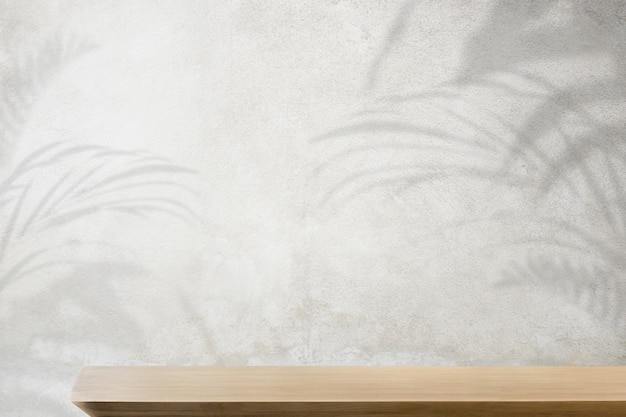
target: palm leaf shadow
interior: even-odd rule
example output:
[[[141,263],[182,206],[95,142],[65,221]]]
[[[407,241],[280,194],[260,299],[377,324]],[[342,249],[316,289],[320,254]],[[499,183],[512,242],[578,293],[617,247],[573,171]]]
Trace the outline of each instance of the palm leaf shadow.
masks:
[[[0,348],[0,355],[7,359],[22,351],[16,360],[22,367],[2,366],[6,379],[30,378],[49,384],[70,383],[84,359],[81,352],[88,351],[104,352],[122,358],[142,346],[143,331],[121,298],[114,282],[145,275],[149,272],[132,261],[132,248],[104,240],[89,240],[68,226],[92,219],[99,213],[107,213],[138,216],[146,220],[163,214],[195,226],[203,223],[193,207],[193,198],[198,195],[190,185],[196,175],[194,171],[144,152],[112,150],[102,146],[55,143],[34,151],[23,159],[0,185],[0,197],[5,203],[0,209],[0,226],[6,232],[1,236],[0,281],[0,296],[10,286],[26,279],[46,277],[38,286],[40,293],[12,302],[10,310],[12,320],[28,330],[27,340],[21,340],[19,334],[9,327],[13,342]],[[66,414],[67,410],[54,393],[43,392],[31,383],[16,391],[20,401],[8,401],[2,407],[11,412],[24,409],[24,398],[41,398],[41,403],[27,406],[30,411],[45,406],[48,413]],[[67,236],[71,238],[51,245],[43,236]],[[31,363],[26,372],[23,368],[24,349],[30,349],[28,357]],[[37,351],[53,353],[54,357],[38,357]],[[87,248],[88,256],[77,252],[77,248]],[[47,315],[43,325],[37,315],[42,313]],[[65,356],[69,354],[74,355],[70,363]],[[66,317],[68,311],[76,312],[70,317]],[[35,298],[38,306],[32,306]]]
[[[624,251],[626,247],[626,197],[624,188],[626,173],[626,152],[624,148],[622,121],[605,121],[589,110],[608,102],[623,103],[626,98],[626,72],[623,65],[626,48],[623,38],[619,13],[610,9],[608,2],[598,2],[591,6],[581,3],[571,5],[564,23],[558,28],[536,22],[548,21],[549,14],[561,10],[557,1],[539,3],[522,1],[515,4],[499,0],[492,9],[490,19],[466,44],[463,70],[457,81],[496,88],[508,97],[533,97],[539,101],[519,126],[514,145],[502,161],[502,172],[509,172],[515,161],[521,158],[534,161],[539,180],[535,187],[536,195],[545,201],[554,198],[561,186],[566,185],[575,201],[594,208],[593,222],[589,218],[586,226],[569,218],[560,218],[556,236],[562,243],[554,246],[556,250],[568,250],[574,230],[594,255],[595,268],[578,265],[569,258],[555,259],[533,257],[529,252],[521,263],[514,260],[503,272],[506,282],[518,285],[537,285],[556,292],[582,307],[582,296],[587,300],[585,308],[623,333],[625,291],[622,279],[626,266]],[[612,63],[610,73],[604,73],[599,69],[597,75],[566,86],[560,86],[543,74],[519,69],[542,60],[557,63],[562,59],[583,58],[591,54]],[[503,74],[520,82],[504,85],[490,82],[491,74]],[[542,219],[538,216],[528,222],[540,224]],[[575,129],[569,126],[571,121],[576,123]]]
[[[383,112],[367,109],[349,117],[347,123],[311,138],[310,143],[322,150],[337,148],[311,171],[316,178],[337,169],[343,172],[344,177],[334,181],[322,194],[317,204],[318,209],[335,203],[340,206],[374,188],[385,188],[399,184],[404,184],[400,192],[406,191],[410,185],[430,183],[436,179],[461,177],[500,182],[515,186],[523,186],[526,181],[513,173],[507,176],[502,175],[502,168],[492,164],[510,144],[480,124],[437,103],[425,103],[431,111],[435,109],[449,117],[453,123],[462,124],[472,134],[458,134],[450,128],[432,127],[411,115],[382,119]],[[373,162],[380,151],[390,153],[408,161],[357,169],[350,166],[350,160],[355,158],[371,158]],[[436,156],[435,162],[421,162],[427,154]]]
[[[369,67],[366,79],[365,89],[371,89],[375,87],[378,81],[384,62],[389,55],[392,47],[403,35],[408,25],[408,21],[418,2],[417,0],[407,0],[401,7],[399,12],[396,15],[387,33],[384,41],[378,53]]]
[[[12,415],[42,411],[50,415],[67,415],[68,407],[50,387],[65,383],[69,384],[89,352],[100,354],[109,351],[121,358],[141,347],[143,331],[137,320],[124,305],[114,281],[134,278],[148,272],[132,260],[132,248],[105,240],[89,240],[76,226],[101,214],[135,216],[145,220],[159,220],[166,216],[196,227],[204,223],[194,208],[196,193],[192,185],[196,172],[163,158],[141,151],[116,150],[101,146],[55,142],[35,150],[22,159],[0,184],[0,296],[8,295],[7,288],[24,280],[39,279],[39,285],[31,291],[31,296],[11,300],[7,315],[0,322],[2,333],[10,336],[1,346],[0,387],[10,398],[3,399],[0,409]],[[11,158],[16,139],[20,136],[38,97],[59,72],[76,59],[93,49],[93,45],[60,35],[50,40],[37,51],[16,62],[11,71],[0,80],[0,153],[5,161]],[[31,362],[24,368],[25,359]],[[85,254],[77,248],[87,249]]]
[[[624,312],[618,301],[624,301],[624,284],[618,279],[626,269],[626,151],[624,147],[622,123],[602,121],[588,110],[607,100],[617,103],[626,102],[626,42],[614,39],[622,32],[623,10],[609,10],[609,2],[599,2],[590,7],[585,4],[573,4],[567,22],[557,28],[550,25],[551,13],[560,12],[557,0],[512,2],[498,0],[492,5],[487,21],[465,42],[463,63],[456,78],[431,90],[384,96],[350,116],[345,124],[314,137],[311,143],[331,148],[340,140],[346,145],[324,159],[314,171],[316,176],[334,167],[345,175],[322,193],[321,207],[335,200],[342,204],[369,190],[403,183],[407,186],[474,172],[480,167],[486,183],[507,179],[505,183],[528,188],[542,201],[551,200],[561,186],[576,200],[594,207],[599,217],[612,233],[604,235],[595,224],[583,225],[559,213],[548,219],[539,213],[529,216],[512,214],[529,227],[555,229],[554,238],[519,237],[498,243],[505,249],[518,244],[524,247],[549,246],[561,253],[591,253],[599,267],[592,270],[573,263],[569,258],[542,259],[529,255],[519,264],[515,261],[502,273],[508,277],[515,276],[515,286],[533,282],[561,293],[581,306],[580,294],[586,293],[591,313],[618,325]],[[521,69],[541,61],[557,63],[562,59],[574,59],[591,55],[613,60],[614,74],[585,81],[582,85],[559,86],[542,74]],[[435,148],[444,153],[471,153],[474,164],[442,163],[393,165],[384,167],[361,166],[361,170],[351,170],[345,164],[355,154],[377,153],[391,148],[429,152]],[[455,111],[449,102],[462,100],[475,109],[485,105],[462,92],[467,88],[481,89],[495,96],[527,101],[533,108],[519,126],[500,113],[499,109],[481,108],[482,113],[505,128],[508,140],[477,116],[469,117]],[[406,30],[408,19],[418,1],[406,1],[400,8],[384,42],[368,70],[364,90],[370,90],[377,84],[385,61]],[[434,132],[417,117],[405,112],[412,106],[439,106],[453,121],[462,123],[484,139],[482,149],[472,139],[466,140],[453,131]],[[586,128],[576,133],[570,133],[564,124],[567,117],[573,117]],[[402,129],[416,140],[408,143],[396,140]],[[492,169],[482,161],[490,154],[500,165]],[[515,168],[524,165],[533,176],[519,175]],[[422,142],[423,136],[440,137],[440,143]],[[387,141],[371,141],[372,133],[389,137]],[[590,282],[602,286],[603,291],[590,293]],[[554,155],[554,140],[559,140],[560,150]],[[484,218],[478,221],[497,222],[501,219]]]
[[[596,174],[587,169],[588,160],[597,152],[626,159],[620,126],[599,120],[586,109],[605,100],[623,102],[626,97],[626,72],[623,65],[626,48],[626,42],[615,40],[616,33],[600,29],[597,25],[608,25],[610,19],[619,20],[618,12],[606,10],[607,4],[598,2],[597,10],[578,3],[568,10],[569,20],[559,30],[547,24],[537,25],[559,6],[557,1],[538,2],[524,1],[513,4],[499,0],[492,8],[488,22],[466,42],[462,69],[457,81],[490,87],[494,83],[489,77],[493,74],[504,74],[519,79],[525,87],[506,85],[504,95],[525,95],[539,90],[541,101],[519,127],[515,140],[515,145],[503,163],[503,170],[508,170],[518,157],[536,157],[543,177],[539,190],[546,195],[557,183],[567,181],[570,173],[576,170],[581,171],[587,190],[593,192],[598,199],[602,191],[597,188]],[[585,56],[588,52],[607,57],[615,62],[613,74],[566,87],[560,87],[543,75],[520,69],[520,66],[547,59],[556,63],[561,57],[572,58]],[[555,132],[565,144],[563,151],[555,157],[550,157],[540,150],[539,143],[551,132]],[[563,125],[566,115],[572,115],[588,129],[575,136],[566,133]],[[614,12],[615,16],[609,18],[607,15]],[[494,45],[493,38],[498,40]]]
[[[33,263],[42,262],[50,248],[33,250],[22,258],[9,260],[8,252],[17,241],[32,242],[33,249],[42,232],[62,232],[63,228],[97,214],[109,212],[142,217],[165,214],[191,225],[196,225],[203,222],[188,201],[196,195],[185,183],[195,175],[194,171],[162,159],[156,160],[143,152],[111,150],[102,146],[90,145],[71,145],[64,143],[56,143],[42,147],[26,156],[0,186],[0,198],[6,203],[0,209],[4,232],[0,239],[0,263],[6,271],[2,279],[5,284],[23,275],[26,268],[34,268]],[[56,180],[50,181],[51,174],[56,176]],[[9,261],[13,266],[6,266]]]
[[[4,76],[0,83],[0,154],[4,156],[11,153],[14,140],[19,136],[37,99],[48,85],[66,66],[94,49],[95,45],[78,39],[74,37],[69,37],[58,34],[47,41],[40,49],[29,55],[18,57],[10,72]]]
[[[607,323],[622,335],[626,330],[626,282],[619,270],[615,270],[600,266],[577,265],[568,258],[556,259],[545,256],[529,256],[522,262],[513,262],[502,271],[503,278],[496,284],[496,288],[500,288],[524,286],[535,286],[555,294],[571,303],[584,309],[599,320]]]
[[[403,184],[396,192],[405,192],[413,185],[428,183],[441,178],[464,177],[498,182],[515,187],[526,187],[530,182],[514,172],[512,164],[503,164],[497,168],[492,163],[501,159],[505,154],[516,155],[515,163],[530,167],[550,162],[549,156],[530,141],[522,143],[504,138],[500,132],[490,129],[489,123],[499,124],[506,129],[508,137],[525,139],[529,134],[511,123],[492,109],[484,107],[481,102],[466,94],[466,90],[477,85],[484,89],[495,89],[524,96],[545,97],[544,86],[533,85],[531,91],[519,91],[513,84],[480,78],[481,70],[486,74],[493,72],[489,66],[472,67],[476,61],[466,61],[467,69],[457,78],[425,91],[376,97],[372,104],[349,115],[346,123],[310,138],[310,143],[324,150],[338,147],[337,142],[343,142],[345,147],[326,157],[312,172],[317,179],[324,171],[339,170],[348,174],[322,192],[317,207],[322,208],[337,201],[341,206],[367,191]],[[376,85],[385,61],[407,30],[410,16],[421,2],[414,0],[408,0],[401,5],[379,50],[368,70],[364,90],[368,90]],[[378,169],[366,169],[352,173],[348,161],[358,155],[364,159],[382,151],[389,153],[395,149],[395,154],[400,155],[402,149],[423,155],[438,149],[437,159],[443,159],[442,164],[424,164],[416,157],[413,169],[400,164]],[[438,108],[452,124],[462,125],[472,134],[460,135],[449,127],[430,127],[429,122],[412,109],[416,105],[431,111]],[[474,116],[467,116],[455,110],[453,102],[464,101],[468,108],[479,109],[487,123]],[[466,49],[485,48],[481,40],[484,36],[479,33],[470,40]],[[499,45],[518,38],[518,34],[511,34],[498,40]],[[491,14],[498,19],[504,5],[498,3]],[[565,38],[553,32],[550,42],[560,42]],[[469,161],[456,162],[453,155],[465,155]],[[575,190],[570,178],[565,178],[566,187]],[[537,5],[539,13],[548,7]],[[516,54],[508,52],[507,57],[516,58]],[[396,174],[403,170],[407,172],[405,176]],[[532,37],[537,40],[541,38],[541,33]],[[410,137],[411,142],[406,144],[406,137]],[[509,65],[514,69],[517,61]],[[522,56],[520,60],[533,58]],[[403,135],[403,142],[397,139]],[[522,27],[529,22],[521,22]],[[341,194],[350,188],[346,195]]]

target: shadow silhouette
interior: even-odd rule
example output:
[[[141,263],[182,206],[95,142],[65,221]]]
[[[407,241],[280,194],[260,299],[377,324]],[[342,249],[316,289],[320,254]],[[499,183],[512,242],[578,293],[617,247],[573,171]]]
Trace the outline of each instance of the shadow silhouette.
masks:
[[[454,78],[428,90],[374,97],[371,104],[347,117],[345,124],[313,137],[310,142],[325,155],[313,173],[323,185],[319,207],[345,203],[377,188],[394,187],[395,194],[425,183],[435,188],[435,181],[456,177],[481,180],[484,184],[502,185],[529,196],[528,207],[512,207],[505,218],[487,215],[451,223],[446,227],[455,228],[491,223],[519,222],[519,234],[486,244],[507,251],[516,246],[516,255],[502,271],[502,285],[538,285],[559,294],[610,325],[618,333],[623,334],[626,297],[626,150],[623,138],[626,121],[622,107],[626,99],[626,1],[513,1],[497,0],[491,3],[488,14],[482,24],[464,41],[460,67]],[[403,2],[368,72],[364,86],[366,93],[377,85],[384,63],[402,37],[420,1]],[[573,215],[567,204],[583,208],[583,215]],[[530,231],[554,231],[550,238]],[[470,115],[458,110],[459,104],[474,111]],[[535,256],[538,248],[551,248],[540,257]]]
[[[174,219],[192,228],[205,224],[195,208],[197,194],[192,184],[197,175],[195,171],[144,151],[111,149],[105,146],[55,142],[35,149],[16,163],[11,171],[4,173],[0,183],[0,295],[4,307],[0,319],[0,333],[4,341],[0,346],[0,390],[5,394],[0,403],[0,414],[13,415],[40,412],[47,415],[68,415],[77,411],[60,393],[69,391],[75,375],[83,364],[101,361],[111,364],[137,360],[133,355],[145,346],[143,331],[116,286],[119,280],[130,280],[147,275],[147,271],[133,259],[134,247],[117,243],[114,238],[89,237],[89,227],[94,222],[123,216],[158,226],[166,219]],[[14,65],[10,73],[3,78],[0,99],[0,152],[4,161],[12,157],[14,145],[28,121],[29,112],[48,82],[67,65],[90,50],[92,45],[59,36],[52,39],[38,51]]]
[[[402,37],[409,22],[409,18],[419,2],[416,0],[407,0],[402,6],[391,24],[381,48],[374,59],[368,70],[365,87],[367,89],[373,89],[377,83],[380,73],[385,60],[388,56],[394,43],[395,43]]]
[[[327,154],[313,170],[313,175],[322,181],[334,181],[320,195],[316,206],[322,211],[328,206],[342,206],[367,191],[376,188],[385,188],[394,184],[403,184],[399,192],[407,191],[409,184],[429,183],[441,178],[462,177],[522,185],[525,181],[513,173],[503,177],[501,167],[494,164],[508,145],[500,136],[490,131],[478,121],[473,120],[446,107],[440,100],[446,100],[448,94],[441,95],[433,93],[422,99],[415,113],[403,103],[393,103],[393,108],[389,109],[389,99],[384,97],[365,110],[358,111],[348,117],[348,123],[310,138],[310,143]],[[381,164],[381,155],[398,161]],[[343,178],[337,180],[332,174],[341,170]],[[446,120],[445,127],[439,122],[440,118]],[[432,120],[433,111],[437,113],[436,120]],[[398,174],[403,171],[407,175]]]
[[[111,150],[97,145],[72,145],[65,143],[53,143],[29,154],[0,185],[1,216],[4,233],[0,238],[0,264],[6,272],[2,276],[0,284],[4,285],[22,275],[30,268],[40,269],[46,263],[45,256],[51,252],[50,248],[35,250],[41,234],[45,232],[61,233],[65,227],[95,215],[112,212],[144,218],[159,214],[166,214],[193,226],[203,222],[187,201],[196,194],[185,184],[185,177],[196,175],[194,171],[176,165],[161,158],[155,158],[143,152]],[[7,256],[12,246],[22,240],[29,240],[30,252],[21,259]],[[56,262],[65,262],[54,256]],[[7,262],[11,262],[13,266],[7,268]],[[58,253],[59,247],[55,247],[53,252]]]
[[[38,50],[31,54],[25,54],[16,58],[8,73],[3,76],[0,83],[0,162],[7,160],[13,152],[14,143],[21,133],[31,109],[50,81],[66,67],[82,56],[95,49],[95,45],[78,38],[59,34],[51,38]]]
[[[529,256],[522,262],[514,261],[502,271],[503,278],[496,284],[496,288],[535,286],[548,291],[584,309],[590,314],[599,320],[605,322],[617,332],[623,335],[626,331],[626,282],[620,278],[619,271],[609,269],[604,266],[593,266],[578,264],[570,258],[555,259],[547,256],[537,255]]]
[[[596,317],[607,322],[620,334],[625,334],[624,324],[626,297],[624,274],[626,270],[626,199],[624,187],[626,179],[626,157],[623,138],[624,117],[607,117],[603,107],[608,107],[609,114],[615,112],[610,106],[619,106],[626,98],[626,29],[624,17],[625,3],[612,1],[574,2],[565,8],[556,1],[536,2],[524,1],[514,3],[499,0],[493,7],[487,24],[477,31],[465,45],[463,70],[455,82],[500,88],[504,94],[538,98],[517,128],[514,145],[503,159],[502,171],[510,171],[516,160],[534,160],[538,180],[535,185],[536,195],[546,201],[557,199],[559,189],[567,184],[573,200],[588,207],[588,219],[563,218],[553,221],[559,224],[557,235],[564,242],[555,246],[561,250],[571,243],[574,233],[596,256],[592,262],[599,266],[590,268],[575,256],[553,259],[527,254],[524,260],[512,261],[510,266],[503,270],[504,280],[500,283],[540,285],[585,308]],[[517,85],[494,84],[489,79],[495,74],[507,74],[510,79],[518,80]],[[588,77],[571,77],[573,71],[584,71],[586,66],[594,71]],[[561,70],[554,72],[543,68],[563,61]],[[542,223],[538,216],[528,221]]]

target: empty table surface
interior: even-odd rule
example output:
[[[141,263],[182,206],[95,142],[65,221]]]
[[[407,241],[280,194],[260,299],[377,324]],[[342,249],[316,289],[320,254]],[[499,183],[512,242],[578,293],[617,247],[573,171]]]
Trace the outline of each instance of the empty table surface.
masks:
[[[626,416],[626,367],[393,367],[341,366],[193,367],[85,367],[81,371],[71,394],[71,400],[87,413],[95,417],[118,416],[370,416]]]

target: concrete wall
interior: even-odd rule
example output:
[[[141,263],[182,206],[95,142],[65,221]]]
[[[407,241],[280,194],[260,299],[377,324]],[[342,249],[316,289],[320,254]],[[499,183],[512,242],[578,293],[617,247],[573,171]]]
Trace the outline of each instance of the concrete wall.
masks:
[[[134,1],[6,0],[0,3],[0,382],[1,416],[79,416],[66,399],[75,375],[82,365],[261,365],[266,364],[471,365],[625,364],[626,152],[623,139],[626,116],[626,4],[621,1],[414,1]]]

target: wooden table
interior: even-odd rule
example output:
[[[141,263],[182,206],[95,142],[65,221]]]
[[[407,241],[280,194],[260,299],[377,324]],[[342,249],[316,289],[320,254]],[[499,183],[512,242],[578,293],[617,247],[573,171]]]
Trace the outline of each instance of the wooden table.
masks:
[[[585,416],[589,417],[626,416],[626,367],[353,367],[296,366],[292,367],[86,367],[81,370],[71,394],[71,401],[93,417],[169,416],[176,417],[204,416],[331,417],[352,416],[483,416],[487,417],[544,416]]]

